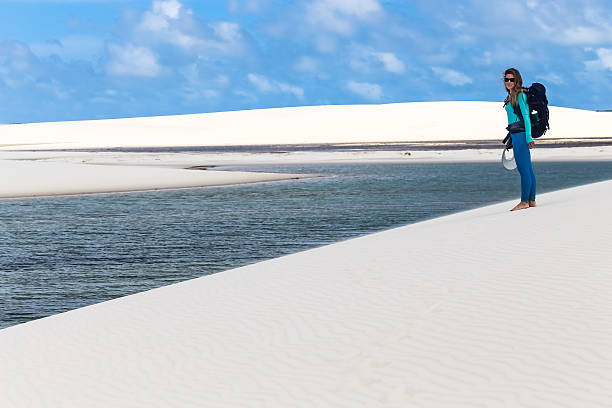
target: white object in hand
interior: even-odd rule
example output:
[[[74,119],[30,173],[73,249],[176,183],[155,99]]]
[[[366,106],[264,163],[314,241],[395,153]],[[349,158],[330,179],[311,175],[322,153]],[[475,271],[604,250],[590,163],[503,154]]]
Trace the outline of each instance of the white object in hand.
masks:
[[[513,154],[510,150],[504,149],[501,160],[504,167],[506,169],[511,171],[517,168],[516,162]]]

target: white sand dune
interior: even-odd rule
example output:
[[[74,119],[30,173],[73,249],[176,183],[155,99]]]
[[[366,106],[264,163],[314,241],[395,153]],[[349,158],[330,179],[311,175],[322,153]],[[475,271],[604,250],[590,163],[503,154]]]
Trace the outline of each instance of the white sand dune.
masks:
[[[0,198],[8,198],[59,195],[137,191],[147,190],[212,186],[303,178],[313,176],[296,174],[251,172],[236,172],[203,170],[170,169],[149,167],[86,165],[59,163],[43,163],[27,161],[0,160],[0,171],[2,178],[0,185]]]
[[[283,155],[240,153],[182,153],[66,152],[56,150],[125,147],[154,147],[318,144],[343,143],[377,143],[423,141],[500,140],[504,137],[505,114],[499,102],[424,102],[379,105],[321,106],[271,109],[174,116],[9,125],[0,127],[0,173],[13,175],[8,181],[0,185],[0,197],[12,197],[99,192],[107,192],[230,184],[291,178],[296,175],[257,175],[206,173],[152,171],[152,167],[181,168],[195,166],[356,161],[497,161],[502,151],[470,149],[459,151],[415,152],[291,152]],[[612,114],[555,107],[551,107],[551,129],[545,138],[575,139],[588,138],[612,138]],[[609,160],[612,156],[612,148],[606,146],[570,149],[543,149],[534,154],[534,160]],[[9,160],[43,161],[60,164],[81,164],[127,165],[122,168],[95,168],[91,166],[42,168],[35,164],[10,164]],[[139,170],[132,167],[147,167]],[[41,176],[28,176],[37,173]]]
[[[382,407],[523,407],[528,408],[609,407],[612,401],[612,250],[612,219],[609,215],[612,180],[538,196],[540,207],[514,213],[507,212],[514,203],[503,203],[411,225],[145,292],[0,330],[0,397],[6,407]]]
[[[374,105],[321,106],[267,109],[187,115],[106,120],[8,125],[0,127],[0,150],[24,150],[126,147],[193,146],[345,143],[474,140],[495,140],[503,138],[506,119],[501,102],[421,102]],[[567,108],[550,107],[551,130],[545,135],[549,138],[593,138],[612,137],[612,113],[587,111]]]

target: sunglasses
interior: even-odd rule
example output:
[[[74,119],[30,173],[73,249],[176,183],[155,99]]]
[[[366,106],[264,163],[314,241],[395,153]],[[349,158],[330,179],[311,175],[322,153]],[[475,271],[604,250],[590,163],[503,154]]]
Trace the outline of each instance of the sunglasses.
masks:
[[[505,79],[504,77],[504,82],[515,82],[515,78],[510,78],[506,77]]]

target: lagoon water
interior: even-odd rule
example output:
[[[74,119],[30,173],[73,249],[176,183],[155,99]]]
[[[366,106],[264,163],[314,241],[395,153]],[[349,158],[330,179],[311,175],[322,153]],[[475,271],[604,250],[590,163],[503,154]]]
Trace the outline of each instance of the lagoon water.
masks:
[[[327,177],[303,180],[199,189],[27,199],[0,200],[0,329],[9,326],[107,300],[366,234],[519,197],[518,173],[505,171],[499,163],[386,163],[350,163],[244,167],[231,169],[323,174]],[[537,162],[535,168],[540,193],[612,178],[612,162]],[[500,254],[506,253],[512,242],[500,242]],[[540,201],[538,208],[530,211],[546,211],[546,201]]]

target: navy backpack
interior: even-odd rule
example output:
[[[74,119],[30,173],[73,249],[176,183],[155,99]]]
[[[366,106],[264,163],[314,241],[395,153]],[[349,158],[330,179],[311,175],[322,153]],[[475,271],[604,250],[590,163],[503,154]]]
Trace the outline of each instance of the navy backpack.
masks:
[[[546,88],[540,83],[535,82],[529,88],[522,88],[527,97],[527,103],[530,111],[531,131],[533,139],[543,136],[549,128],[549,116],[548,101],[546,95]],[[514,113],[524,122],[519,106],[514,106]]]

